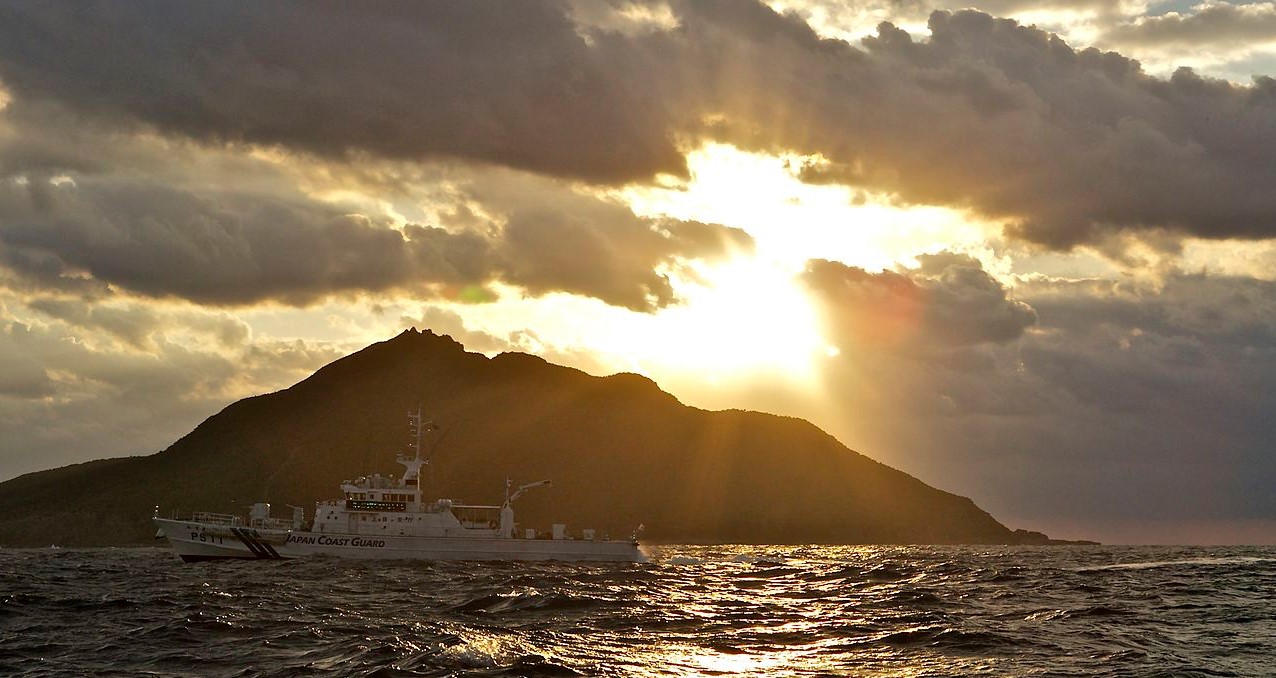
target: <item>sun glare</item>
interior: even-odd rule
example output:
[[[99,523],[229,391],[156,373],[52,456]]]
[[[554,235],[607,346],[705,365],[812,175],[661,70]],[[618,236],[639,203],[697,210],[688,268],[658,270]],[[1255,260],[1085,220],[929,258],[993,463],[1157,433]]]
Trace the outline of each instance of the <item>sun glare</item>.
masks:
[[[633,312],[574,295],[556,294],[534,299],[521,298],[512,290],[504,290],[499,301],[464,308],[467,326],[496,336],[514,336],[527,327],[537,327],[536,339],[542,347],[552,347],[562,353],[582,352],[598,357],[614,371],[634,371],[654,378],[672,373],[696,373],[713,382],[764,372],[789,381],[806,382],[812,378],[817,360],[827,357],[829,349],[820,334],[816,309],[791,271],[774,263],[746,256],[715,264],[692,263],[694,275],[669,274],[680,302],[652,313]]]
[[[677,288],[685,303],[660,311],[647,322],[641,322],[612,337],[612,348],[641,366],[697,371],[718,377],[752,371],[775,371],[794,379],[809,379],[813,358],[825,350],[814,307],[789,270],[757,258],[739,258],[720,265],[698,267],[698,282],[682,281]]]
[[[916,255],[950,249],[975,252],[986,247],[989,237],[999,235],[1000,226],[975,219],[961,212],[945,208],[892,205],[886,197],[839,185],[811,185],[800,181],[800,167],[821,162],[819,158],[791,154],[780,156],[744,152],[730,145],[709,144],[687,154],[691,178],[683,185],[668,187],[634,186],[621,191],[620,195],[638,214],[719,223],[744,229],[756,240],[758,257],[798,272],[811,259],[829,259],[875,271],[915,262]]]

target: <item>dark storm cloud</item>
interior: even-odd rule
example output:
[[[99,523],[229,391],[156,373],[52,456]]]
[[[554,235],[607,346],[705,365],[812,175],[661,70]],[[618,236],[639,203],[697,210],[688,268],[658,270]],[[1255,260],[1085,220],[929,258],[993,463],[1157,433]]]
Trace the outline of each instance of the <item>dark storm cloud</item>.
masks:
[[[797,15],[781,16],[758,3],[702,1],[673,3],[676,30],[607,31],[574,25],[558,3],[361,4],[103,3],[66,8],[52,3],[9,3],[0,8],[0,76],[19,99],[53,99],[90,118],[209,140],[280,144],[332,157],[356,151],[394,158],[456,157],[607,184],[685,170],[673,140],[711,137],[750,148],[821,153],[832,162],[808,175],[886,190],[904,201],[965,207],[1012,222],[1014,235],[1060,249],[1103,238],[1107,232],[1154,227],[1206,237],[1268,238],[1276,228],[1276,81],[1264,77],[1247,87],[1180,71],[1167,81],[1149,76],[1135,62],[1115,53],[1074,49],[1050,33],[973,11],[932,13],[929,40],[921,41],[886,23],[859,48],[818,37]]]
[[[977,261],[964,255],[943,253],[918,257],[922,265],[914,271],[872,273],[835,262],[817,260],[809,263],[803,279],[822,304],[835,340],[845,344],[870,345],[887,350],[947,349],[985,343],[1004,343],[1018,338],[1036,322],[1036,314],[1027,304],[1008,298],[1006,288],[985,272]]]
[[[546,173],[602,181],[622,181],[683,168],[673,144],[663,104],[613,79],[556,4],[541,2],[495,3],[176,3],[172,2],[84,2],[73,6],[39,2],[5,3],[0,9],[0,74],[18,97],[52,97],[89,116],[152,125],[164,131],[208,140],[282,144],[332,157],[359,149],[390,158],[463,157]]]

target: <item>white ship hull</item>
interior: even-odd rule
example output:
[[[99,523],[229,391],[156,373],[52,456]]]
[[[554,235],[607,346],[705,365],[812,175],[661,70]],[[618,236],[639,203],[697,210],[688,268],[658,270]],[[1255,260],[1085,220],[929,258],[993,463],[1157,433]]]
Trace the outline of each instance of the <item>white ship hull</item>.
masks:
[[[324,533],[210,524],[157,517],[154,522],[180,558],[186,562],[223,559],[287,559],[319,556],[366,559],[476,560],[524,560],[644,562],[637,543],[632,541],[557,539],[529,539],[494,537],[373,536],[354,534]]]
[[[412,457],[401,454],[395,460],[406,468],[402,477],[365,476],[342,482],[340,499],[316,502],[312,521],[306,523],[304,507],[294,506],[290,522],[271,517],[270,503],[254,502],[247,517],[196,511],[188,519],[160,517],[158,505],[152,520],[183,562],[222,559],[286,559],[319,556],[366,559],[475,560],[645,561],[635,541],[594,540],[594,529],[582,529],[578,540],[568,536],[565,524],[553,523],[549,539],[529,528],[518,532],[512,504],[528,490],[551,485],[547,479],[514,487],[507,477],[504,503],[497,505],[463,504],[444,498],[427,503],[421,492],[421,471],[430,461],[422,455],[424,434],[438,427],[423,420],[419,409],[408,416]]]

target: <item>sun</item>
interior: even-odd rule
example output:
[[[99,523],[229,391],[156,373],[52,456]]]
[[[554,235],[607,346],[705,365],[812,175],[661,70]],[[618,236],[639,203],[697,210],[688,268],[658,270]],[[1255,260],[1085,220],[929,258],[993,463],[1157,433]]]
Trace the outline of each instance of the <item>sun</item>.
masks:
[[[721,383],[763,375],[795,383],[813,379],[820,359],[827,359],[830,349],[821,335],[818,311],[792,268],[744,253],[719,263],[689,262],[667,273],[679,301],[649,314],[611,306],[597,300],[568,294],[553,294],[527,299],[512,289],[503,290],[498,301],[455,309],[465,313],[465,326],[498,337],[517,337],[532,343],[521,348],[571,363],[573,356],[591,356],[584,368],[597,372],[633,371],[657,380],[693,376],[707,383]],[[528,336],[524,328],[536,327],[535,336]]]
[[[613,336],[610,349],[628,357],[636,366],[662,370],[693,371],[715,379],[751,372],[771,372],[802,381],[811,377],[814,358],[828,349],[818,329],[818,318],[812,302],[796,278],[795,271],[771,261],[744,255],[721,264],[696,264],[694,280],[674,280],[681,303],[659,311],[644,322],[636,323],[619,336]]]

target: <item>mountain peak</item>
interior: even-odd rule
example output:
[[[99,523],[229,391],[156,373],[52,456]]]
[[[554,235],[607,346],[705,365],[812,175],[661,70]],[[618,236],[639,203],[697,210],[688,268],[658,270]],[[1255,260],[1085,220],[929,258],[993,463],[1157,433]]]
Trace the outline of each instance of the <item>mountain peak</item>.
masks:
[[[399,346],[424,346],[464,350],[464,346],[449,335],[435,333],[429,329],[419,330],[415,327],[410,327],[384,343]]]

